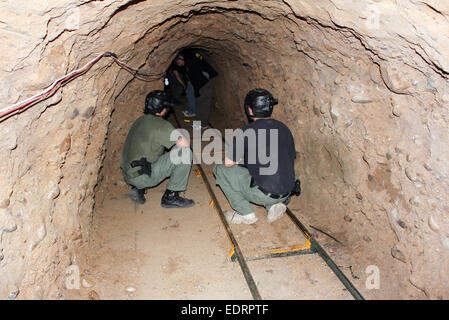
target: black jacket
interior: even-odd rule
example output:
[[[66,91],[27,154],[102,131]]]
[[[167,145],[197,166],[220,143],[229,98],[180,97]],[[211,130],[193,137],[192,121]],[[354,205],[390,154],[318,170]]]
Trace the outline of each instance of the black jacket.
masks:
[[[200,89],[211,79],[217,76],[218,74],[214,68],[207,62],[205,60],[202,55],[197,52],[193,51],[185,55],[187,61],[186,62],[188,76],[193,85],[195,89],[196,93],[199,93]],[[206,71],[209,75],[209,79],[202,73]]]

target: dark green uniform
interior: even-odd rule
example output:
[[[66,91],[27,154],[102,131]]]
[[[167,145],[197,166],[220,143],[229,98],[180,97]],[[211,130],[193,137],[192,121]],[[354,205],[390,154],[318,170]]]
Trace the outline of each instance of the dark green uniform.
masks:
[[[192,154],[190,148],[180,149],[175,147],[169,152],[164,154],[165,148],[170,149],[181,135],[173,126],[171,123],[160,117],[148,114],[142,116],[135,121],[130,130],[126,139],[121,158],[120,164],[125,181],[138,189],[142,189],[152,187],[157,185],[166,178],[171,177],[166,189],[174,191],[184,191],[186,188],[191,167]],[[135,160],[139,160],[144,156],[151,165],[152,175],[143,174],[139,174],[140,166],[132,168],[130,164]],[[184,156],[188,156],[182,162],[177,164],[171,161],[170,153],[176,153],[180,154],[184,150]]]

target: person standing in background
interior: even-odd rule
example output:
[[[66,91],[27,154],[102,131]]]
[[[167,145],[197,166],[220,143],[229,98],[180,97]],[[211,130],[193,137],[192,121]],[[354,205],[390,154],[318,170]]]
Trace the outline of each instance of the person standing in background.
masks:
[[[216,76],[218,75],[217,71],[210,65],[198,51],[190,50],[185,52],[184,56],[188,59],[186,60],[187,66],[187,73],[190,80],[194,87],[196,100],[196,113],[201,123],[200,127],[195,124],[193,124],[194,129],[205,129],[209,127],[210,112],[212,107]],[[188,116],[189,114],[185,114],[183,115]]]
[[[167,81],[166,85],[169,89],[172,96],[177,103],[181,102],[183,94],[185,93],[188,107],[186,111],[183,112],[184,116],[189,118],[196,116],[196,101],[195,90],[193,85],[189,78],[188,73],[188,68],[186,65],[186,57],[181,53],[177,55],[177,56],[169,68],[166,73],[166,81]]]

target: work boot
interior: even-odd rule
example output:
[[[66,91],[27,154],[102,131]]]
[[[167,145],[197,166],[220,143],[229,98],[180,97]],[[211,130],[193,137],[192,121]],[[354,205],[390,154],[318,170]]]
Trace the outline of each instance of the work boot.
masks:
[[[268,212],[267,217],[268,222],[272,223],[282,217],[286,210],[286,205],[283,203],[278,203],[272,206],[271,206]]]
[[[128,195],[133,202],[140,204],[144,204],[146,201],[144,194],[145,194],[145,189],[137,189],[136,187],[132,187],[132,188],[128,193]]]
[[[246,215],[241,215],[234,211],[229,211],[224,213],[224,215],[226,219],[229,223],[238,224],[252,224],[258,221],[258,219],[254,212]]]
[[[186,208],[191,207],[195,205],[195,203],[193,200],[185,198],[179,196],[179,192],[177,191],[172,191],[167,189],[164,194],[161,200],[161,206],[165,208]]]

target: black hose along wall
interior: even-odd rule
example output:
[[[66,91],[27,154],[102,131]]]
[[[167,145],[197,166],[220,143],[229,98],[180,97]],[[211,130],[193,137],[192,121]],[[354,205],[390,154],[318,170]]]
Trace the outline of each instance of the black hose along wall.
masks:
[[[287,124],[294,134],[298,152],[297,172],[303,180],[305,193],[290,206],[306,221],[324,228],[348,246],[338,249],[343,260],[362,270],[370,264],[381,267],[383,288],[380,297],[447,297],[446,284],[449,240],[446,202],[447,170],[443,164],[449,157],[444,146],[447,141],[447,56],[435,54],[429,43],[437,48],[439,34],[429,27],[426,32],[434,38],[425,44],[398,25],[392,33],[387,23],[377,31],[367,30],[365,20],[355,20],[353,12],[358,10],[366,17],[365,7],[342,7],[337,12],[330,2],[306,6],[304,1],[272,1],[256,2],[222,1],[206,3],[189,1],[175,7],[170,3],[133,2],[126,5],[106,2],[89,2],[79,8],[82,19],[78,27],[68,30],[65,19],[71,11],[55,9],[43,15],[31,14],[36,23],[35,32],[44,30],[45,36],[28,44],[28,55],[15,62],[9,58],[4,61],[17,67],[7,75],[16,86],[5,94],[10,104],[16,102],[18,91],[27,97],[49,84],[62,69],[70,71],[88,61],[88,54],[112,51],[129,64],[146,72],[163,72],[177,49],[188,46],[203,47],[210,53],[208,57],[220,73],[217,83],[215,112],[225,117],[225,127],[239,127],[244,121],[242,102],[247,91],[254,87],[265,87],[281,100],[273,115]],[[62,295],[63,271],[76,257],[76,248],[89,238],[89,229],[94,203],[101,206],[102,194],[112,185],[122,183],[118,164],[122,144],[132,121],[140,115],[146,93],[162,87],[162,81],[144,82],[133,80],[130,74],[105,60],[86,75],[68,84],[51,99],[2,124],[4,159],[19,159],[12,162],[2,161],[6,181],[1,191],[2,225],[17,226],[16,231],[2,235],[2,281],[20,287],[22,296],[57,297]],[[410,25],[408,30],[422,27],[411,13],[406,20],[400,10],[408,10],[408,6],[391,11],[379,5],[384,19]],[[430,15],[442,23],[438,15],[420,7],[424,23]],[[7,7],[9,13],[22,11]]]

